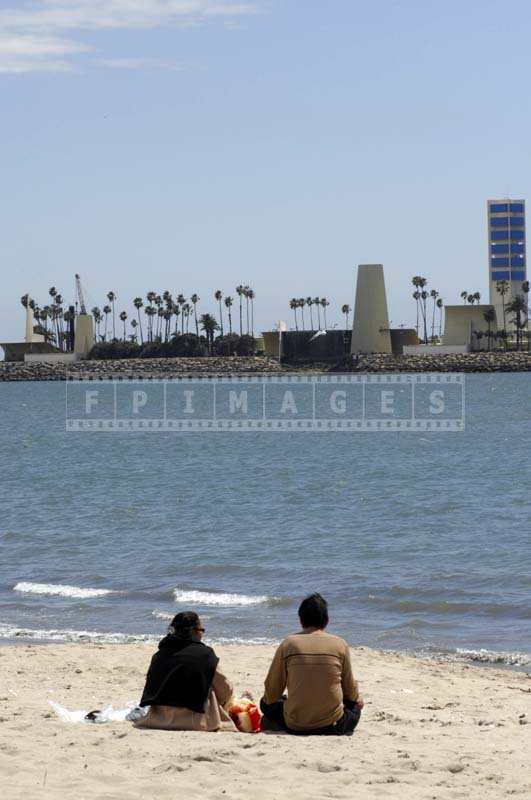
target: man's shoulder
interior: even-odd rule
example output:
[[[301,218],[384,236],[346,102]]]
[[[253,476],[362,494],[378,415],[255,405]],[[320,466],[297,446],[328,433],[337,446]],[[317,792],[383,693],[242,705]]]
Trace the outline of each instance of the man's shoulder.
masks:
[[[338,636],[321,630],[318,634],[306,634],[302,632],[296,632],[291,634],[284,638],[280,645],[281,652],[285,654],[291,652],[309,649],[314,650],[317,644],[322,645],[328,648],[332,648],[336,651],[348,651],[348,645],[345,640]]]

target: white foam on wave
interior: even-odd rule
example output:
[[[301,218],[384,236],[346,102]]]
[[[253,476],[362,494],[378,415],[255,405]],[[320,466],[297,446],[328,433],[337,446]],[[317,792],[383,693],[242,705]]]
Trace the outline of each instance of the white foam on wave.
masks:
[[[156,643],[160,637],[144,634],[107,633],[94,631],[62,630],[52,629],[48,630],[25,628],[8,625],[0,625],[0,638],[7,639],[28,639],[40,641],[68,642],[114,644],[122,644],[139,642]]]
[[[173,614],[161,611],[154,610],[151,613],[154,618],[164,620],[172,620],[175,615],[176,614]]]
[[[102,644],[109,644],[148,643],[154,645],[160,640],[160,635],[156,636],[145,634],[132,634],[76,630],[39,629],[25,628],[9,625],[0,625],[0,639],[17,639],[50,642],[65,642],[85,644],[89,643]],[[220,637],[209,640],[212,645],[266,645],[277,644],[275,640],[262,637],[251,638],[229,637]]]
[[[41,595],[58,596],[76,599],[88,599],[108,595],[114,593],[112,590],[104,589],[84,588],[70,585],[50,584],[45,584],[26,582],[19,582],[13,588],[14,591]]]
[[[526,666],[531,664],[531,655],[517,652],[513,653],[490,651],[485,649],[473,650],[462,649],[458,648],[456,651],[456,657],[460,659],[465,660],[489,664],[500,664],[508,666]]]
[[[221,593],[193,590],[187,591],[179,589],[175,589],[173,593],[175,602],[212,606],[251,606],[264,604],[277,601],[277,599],[263,595],[254,596],[232,593]]]

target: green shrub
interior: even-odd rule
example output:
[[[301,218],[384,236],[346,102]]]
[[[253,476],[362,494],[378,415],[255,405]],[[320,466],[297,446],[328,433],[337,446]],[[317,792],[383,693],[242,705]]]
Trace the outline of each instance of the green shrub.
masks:
[[[133,358],[139,358],[141,351],[141,347],[136,343],[115,340],[110,342],[100,342],[95,344],[89,354],[89,359],[102,360]]]
[[[234,333],[219,337],[214,341],[213,350],[214,354],[218,356],[232,356],[236,355],[240,337],[235,333]]]
[[[240,337],[236,347],[236,352],[238,356],[254,356],[256,349],[256,340],[252,336],[248,335],[244,335]]]

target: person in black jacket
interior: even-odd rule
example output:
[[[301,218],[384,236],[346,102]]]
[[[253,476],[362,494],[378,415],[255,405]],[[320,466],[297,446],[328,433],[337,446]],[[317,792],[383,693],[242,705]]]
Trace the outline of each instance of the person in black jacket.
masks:
[[[219,660],[213,649],[201,642],[205,632],[197,612],[189,611],[177,614],[172,621],[167,634],[161,641],[149,667],[140,706],[149,708],[148,713],[133,724],[140,728],[157,728],[177,730],[201,730],[210,731],[233,725],[225,709],[232,697],[233,691],[232,686],[218,668]]]

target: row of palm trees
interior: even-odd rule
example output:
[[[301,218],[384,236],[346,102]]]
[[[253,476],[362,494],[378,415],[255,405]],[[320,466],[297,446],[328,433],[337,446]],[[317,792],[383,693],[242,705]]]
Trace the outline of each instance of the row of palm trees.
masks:
[[[127,336],[128,313],[124,310],[116,312],[117,296],[113,290],[106,294],[106,302],[102,307],[94,306],[91,310],[95,327],[95,341],[103,342],[119,339],[137,341],[139,335],[140,343],[169,341],[173,335],[189,333],[192,323],[197,336],[203,331],[209,343],[218,330],[222,336],[226,333],[233,334],[233,312],[234,298],[216,289],[213,298],[219,305],[219,319],[208,313],[198,315],[199,296],[196,292],[187,299],[181,292],[175,297],[167,289],[160,294],[150,290],[144,299],[139,296],[134,298],[133,303],[137,316],[130,319],[131,335]],[[20,299],[25,307],[30,306],[46,340],[52,342],[61,349],[67,348],[68,330],[64,327],[74,316],[73,312],[63,307],[63,296],[52,286],[49,291],[51,303],[40,307],[26,295]],[[235,289],[239,302],[239,326],[240,336],[247,335],[254,337],[254,309],[255,291],[248,285],[239,284]],[[123,331],[117,328],[121,322]],[[144,325],[141,310],[144,316]]]
[[[327,329],[327,321],[326,310],[330,303],[325,297],[309,297],[305,298],[292,298],[289,302],[289,308],[293,311],[294,317],[295,330],[299,332],[299,319],[296,312],[300,309],[301,330],[306,331],[306,322],[303,310],[307,307],[309,311],[310,320],[310,331],[315,330],[313,308],[315,306],[316,313],[317,329],[321,331],[321,309],[323,316],[324,329]],[[346,303],[341,308],[341,312],[346,316],[346,328],[348,328],[348,316],[351,310]]]
[[[193,293],[188,300],[181,292],[175,298],[168,289],[160,294],[152,290],[147,293],[145,300],[140,296],[134,297],[133,304],[137,313],[137,319],[132,319],[130,324],[133,329],[133,339],[136,340],[136,329],[139,329],[140,343],[157,341],[166,343],[174,335],[189,333],[192,319],[197,337],[201,328],[209,341],[212,337],[218,329],[222,337],[227,331],[225,326],[224,311],[228,322],[228,334],[233,334],[232,309],[235,299],[230,295],[225,295],[219,289],[214,292],[213,298],[219,305],[219,320],[211,314],[198,315],[198,306],[200,299],[197,293]],[[247,335],[254,337],[254,307],[255,291],[247,285],[239,284],[235,289],[239,299],[239,324],[240,336]],[[100,308],[95,306],[91,311],[95,321],[96,337],[99,341],[107,341],[108,316],[112,314],[112,338],[116,340],[115,315],[116,294],[111,291],[106,295],[109,303]],[[124,341],[126,337],[126,323],[128,316],[126,311],[120,311],[119,318],[124,326]],[[142,323],[141,309],[147,319],[145,333]],[[100,328],[104,321],[104,329],[102,334]]]
[[[438,334],[440,339],[442,332],[442,312],[444,304],[439,292],[435,289],[427,290],[428,281],[425,277],[417,275],[412,278],[411,282],[414,287],[413,298],[416,302],[416,326],[417,338],[420,339],[420,322],[422,322],[423,332],[423,340],[424,344],[428,345],[428,332],[430,313],[428,306],[430,298],[432,302],[431,319],[431,341],[435,341],[436,316],[437,310],[439,315],[438,324],[439,331]]]

